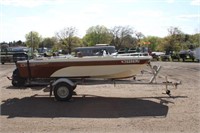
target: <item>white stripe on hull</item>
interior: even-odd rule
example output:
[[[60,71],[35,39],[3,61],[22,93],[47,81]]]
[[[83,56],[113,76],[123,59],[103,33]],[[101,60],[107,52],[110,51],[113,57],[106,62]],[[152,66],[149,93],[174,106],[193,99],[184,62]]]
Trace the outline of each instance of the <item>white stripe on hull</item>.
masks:
[[[58,70],[51,75],[51,77],[85,77],[102,78],[109,78],[107,79],[116,78],[121,78],[130,77],[135,75],[139,73],[147,64],[129,64],[125,65],[114,65],[96,66],[75,66],[63,68]]]

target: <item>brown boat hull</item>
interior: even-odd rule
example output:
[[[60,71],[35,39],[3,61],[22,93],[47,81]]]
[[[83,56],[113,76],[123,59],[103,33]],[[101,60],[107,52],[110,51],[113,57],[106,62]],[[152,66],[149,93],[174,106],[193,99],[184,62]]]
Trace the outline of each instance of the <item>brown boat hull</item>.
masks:
[[[19,71],[21,77],[26,78],[30,77],[33,78],[57,78],[61,77],[76,78],[85,77],[106,78],[121,78],[133,76],[143,69],[144,66],[149,62],[150,58],[138,59],[126,58],[122,57],[124,58],[100,58],[94,59],[90,58],[82,59],[76,58],[78,59],[64,59],[58,60],[60,59],[42,60],[37,60],[23,61],[17,62],[17,67]]]

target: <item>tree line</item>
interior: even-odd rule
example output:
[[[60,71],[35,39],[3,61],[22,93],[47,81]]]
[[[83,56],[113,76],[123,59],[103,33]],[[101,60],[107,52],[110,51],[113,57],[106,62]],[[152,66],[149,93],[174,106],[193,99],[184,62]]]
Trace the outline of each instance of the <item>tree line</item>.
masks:
[[[25,35],[25,42],[19,41],[15,42],[8,42],[9,46],[26,46],[31,47],[36,50],[39,47],[46,47],[52,49],[53,51],[57,51],[61,49],[65,51],[70,54],[75,47],[92,46],[96,44],[109,44],[115,46],[117,50],[124,48],[135,48],[145,46],[143,47],[148,47],[153,51],[179,51],[182,49],[193,49],[200,46],[200,33],[194,34],[192,35],[183,33],[178,27],[169,27],[167,36],[162,38],[155,36],[144,36],[144,34],[133,29],[133,27],[127,26],[115,26],[109,29],[105,26],[97,25],[98,26],[93,26],[89,28],[86,32],[85,36],[81,38],[77,36],[77,31],[76,27],[67,27],[55,33],[54,37],[41,38],[43,37],[36,31],[31,31]],[[0,43],[2,44],[6,42]]]

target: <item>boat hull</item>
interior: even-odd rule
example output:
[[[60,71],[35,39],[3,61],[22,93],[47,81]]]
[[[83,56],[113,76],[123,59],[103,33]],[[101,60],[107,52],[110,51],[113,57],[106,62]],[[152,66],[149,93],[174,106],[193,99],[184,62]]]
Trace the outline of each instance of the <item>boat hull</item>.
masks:
[[[100,78],[115,79],[131,77],[135,75],[139,72],[144,68],[151,58],[144,57],[138,58],[132,57],[128,56],[130,57],[101,57],[85,58],[81,58],[59,59],[39,60],[21,61],[17,62],[17,67],[20,73],[20,76],[24,78],[57,78],[61,77],[74,78]]]
[[[115,79],[118,78],[126,78],[131,77],[135,75],[140,71],[142,70],[145,65],[143,64],[139,64],[135,65],[120,65],[96,66],[83,66],[69,67],[63,68],[55,72],[50,76],[53,77],[82,77],[99,78]]]

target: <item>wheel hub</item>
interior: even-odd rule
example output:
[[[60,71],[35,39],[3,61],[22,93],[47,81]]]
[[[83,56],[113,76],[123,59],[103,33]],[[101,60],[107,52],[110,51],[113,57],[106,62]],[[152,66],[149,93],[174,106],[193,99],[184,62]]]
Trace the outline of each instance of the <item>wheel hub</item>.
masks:
[[[69,91],[67,87],[63,86],[61,86],[57,91],[58,96],[62,98],[66,98],[69,94]]]

